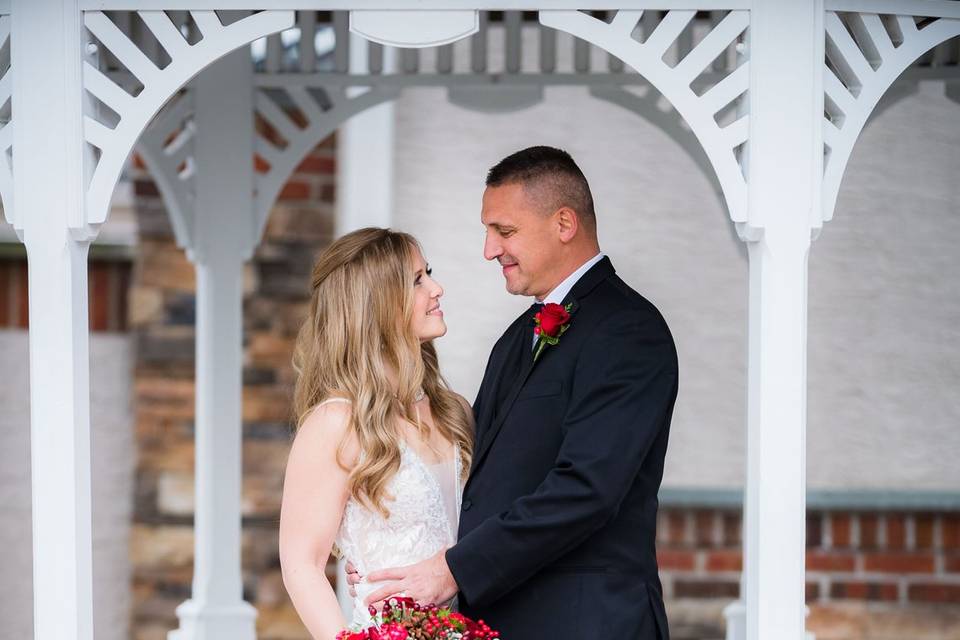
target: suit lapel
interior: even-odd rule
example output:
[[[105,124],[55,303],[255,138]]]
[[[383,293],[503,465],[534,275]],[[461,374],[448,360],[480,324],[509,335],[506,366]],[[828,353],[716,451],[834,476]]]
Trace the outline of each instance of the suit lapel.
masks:
[[[537,362],[533,362],[532,333],[528,332],[527,322],[523,321],[517,329],[523,342],[522,363],[519,376],[494,415],[490,428],[485,430],[478,442],[473,458],[472,469],[476,469],[486,454],[502,427],[512,407],[536,365],[546,357],[551,350],[561,348],[562,343],[544,350]],[[564,299],[563,304],[571,304],[571,321],[579,306],[578,298],[584,297],[603,280],[616,273],[609,259],[605,256],[581,277]],[[511,342],[512,348],[517,346],[516,336]],[[516,362],[508,356],[505,362]],[[499,392],[495,397],[500,398]]]

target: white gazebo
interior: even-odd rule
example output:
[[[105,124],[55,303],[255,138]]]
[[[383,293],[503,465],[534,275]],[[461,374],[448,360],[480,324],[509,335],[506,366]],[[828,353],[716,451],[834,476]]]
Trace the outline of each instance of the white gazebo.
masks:
[[[579,84],[665,129],[708,172],[749,255],[748,421],[742,601],[728,610],[728,638],[800,640],[804,635],[805,474],[807,263],[810,244],[831,217],[844,171],[859,133],[895,82],[920,56],[960,33],[960,3],[944,0],[620,0],[611,4],[589,0],[191,0],[0,0],[0,59],[9,50],[9,65],[0,65],[0,188],[5,214],[26,247],[29,263],[30,372],[33,503],[34,625],[37,640],[92,639],[90,429],[86,261],[88,249],[107,216],[112,193],[130,153],[137,149],[161,189],[178,239],[197,268],[196,544],[192,598],[180,606],[174,640],[253,640],[256,611],[243,600],[240,561],[242,268],[259,242],[271,205],[292,171],[315,145],[338,127],[342,133],[339,232],[367,224],[389,224],[390,159],[381,149],[390,135],[389,103],[405,85],[447,86],[451,100],[479,109],[517,109],[537,102],[548,84]],[[483,10],[504,10],[505,58],[503,71],[486,68]],[[520,68],[522,11],[536,11],[541,22],[537,71]],[[334,11],[332,66],[319,65],[316,43],[318,11]],[[556,72],[557,30],[575,36],[574,73]],[[294,68],[283,62],[281,32],[296,28],[299,35]],[[418,49],[437,48],[436,71],[419,73]],[[453,42],[472,37],[470,61],[454,60]],[[609,56],[602,72],[590,63],[593,48]],[[251,63],[250,44],[263,48],[256,67]],[[376,190],[349,188],[361,178]],[[651,88],[643,95],[626,89],[641,85]]]

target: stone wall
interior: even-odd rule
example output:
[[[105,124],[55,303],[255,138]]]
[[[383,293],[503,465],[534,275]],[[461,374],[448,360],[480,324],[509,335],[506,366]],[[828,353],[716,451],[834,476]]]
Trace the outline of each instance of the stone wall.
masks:
[[[195,273],[183,251],[177,247],[155,185],[139,163],[134,163],[135,192],[140,231],[140,248],[134,264],[130,323],[137,347],[134,387],[135,424],[138,453],[131,551],[132,572],[134,640],[165,640],[166,632],[178,626],[174,607],[190,596],[193,556],[194,378]],[[292,344],[305,310],[311,268],[317,251],[332,239],[335,157],[332,137],[307,156],[281,194],[267,225],[264,240],[244,272],[243,513],[244,597],[258,608],[258,635],[263,640],[307,638],[283,587],[280,573],[277,536],[283,473],[291,434]]]

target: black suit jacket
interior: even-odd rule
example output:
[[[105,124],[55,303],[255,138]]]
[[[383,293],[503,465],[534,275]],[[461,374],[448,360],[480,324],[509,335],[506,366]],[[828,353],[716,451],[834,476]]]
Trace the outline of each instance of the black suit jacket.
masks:
[[[470,617],[484,619],[507,640],[623,638],[633,640],[669,639],[655,552],[657,501],[678,379],[677,353],[671,335],[658,309],[618,278],[610,261],[604,257],[577,282],[564,302],[572,303],[572,318],[558,345],[548,346],[534,364],[532,356],[532,325],[527,313],[514,321],[493,348],[476,402],[477,440],[471,473],[463,495],[459,542],[446,553],[447,561],[460,589],[460,609]]]

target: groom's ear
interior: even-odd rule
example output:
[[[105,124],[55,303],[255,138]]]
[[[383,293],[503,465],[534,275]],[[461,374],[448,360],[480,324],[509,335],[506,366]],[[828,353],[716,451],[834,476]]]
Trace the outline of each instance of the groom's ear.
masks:
[[[573,240],[576,236],[579,229],[579,220],[575,211],[568,207],[561,207],[555,214],[561,242],[565,244]]]

